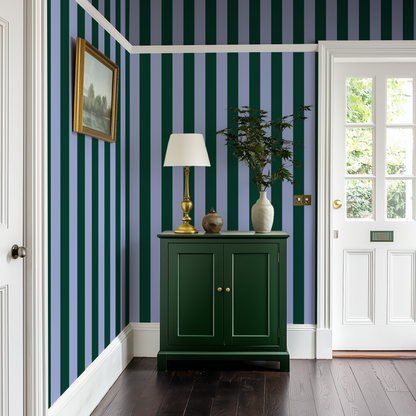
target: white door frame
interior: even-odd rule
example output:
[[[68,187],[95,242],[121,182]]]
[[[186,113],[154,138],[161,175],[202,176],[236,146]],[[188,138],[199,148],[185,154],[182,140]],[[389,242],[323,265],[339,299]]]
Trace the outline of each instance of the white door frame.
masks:
[[[333,196],[331,192],[332,183],[331,179],[332,165],[332,145],[333,135],[332,126],[333,108],[334,62],[416,62],[416,41],[320,41],[318,47],[319,56],[318,99],[318,206],[317,231],[317,322],[316,345],[316,358],[323,359],[332,359],[332,277],[331,272],[333,224],[332,217],[333,210],[332,206]]]
[[[24,48],[25,70],[24,99],[25,103],[24,126],[24,160],[26,184],[24,193],[25,205],[24,243],[28,253],[25,259],[24,278],[25,332],[24,345],[25,356],[24,363],[24,414],[28,416],[46,416],[48,411],[48,101],[47,28],[48,23],[47,8],[47,0],[25,0],[25,44]]]

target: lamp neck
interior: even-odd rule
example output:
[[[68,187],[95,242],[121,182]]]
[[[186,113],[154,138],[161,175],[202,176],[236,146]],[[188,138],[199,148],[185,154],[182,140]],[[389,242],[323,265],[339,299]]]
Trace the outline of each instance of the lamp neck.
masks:
[[[185,184],[184,197],[184,201],[188,201],[190,200],[189,191],[189,173],[190,171],[189,166],[185,166],[184,169],[185,169],[184,174],[185,172]]]

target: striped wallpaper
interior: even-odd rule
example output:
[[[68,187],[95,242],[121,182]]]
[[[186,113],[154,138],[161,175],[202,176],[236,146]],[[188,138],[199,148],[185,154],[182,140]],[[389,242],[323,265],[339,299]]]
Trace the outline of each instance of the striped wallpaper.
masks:
[[[213,206],[224,219],[224,230],[251,230],[250,210],[258,195],[250,181],[248,169],[237,162],[231,151],[224,146],[224,137],[215,137],[214,132],[232,124],[227,107],[247,105],[269,111],[273,118],[293,113],[301,104],[314,105],[305,122],[286,132],[284,137],[304,144],[294,152],[304,168],[294,171],[297,188],[284,184],[275,184],[269,194],[275,209],[274,230],[287,230],[291,236],[288,243],[288,323],[315,324],[316,155],[317,105],[317,53],[257,53],[130,55],[72,0],[49,0],[49,91],[50,147],[49,152],[50,202],[50,404],[54,402],[129,322],[159,322],[159,241],[156,233],[178,227],[182,214],[179,206],[183,196],[183,173],[181,168],[166,168],[162,166],[170,133],[196,132],[204,134],[211,163],[211,168],[193,168],[191,175],[191,198],[195,205],[190,214],[196,227],[201,229],[202,216]],[[316,43],[320,40],[346,40],[415,39],[415,7],[412,0],[93,0],[92,4],[134,45],[181,44]],[[116,144],[109,144],[72,132],[72,111],[75,39],[83,36],[120,66],[120,87]],[[312,207],[293,207],[293,194],[312,194]]]
[[[129,321],[128,287],[129,283],[129,238],[128,234],[129,204],[128,200],[130,139],[129,121],[130,117],[129,54],[77,5],[75,0],[49,0],[49,203],[49,266],[50,274],[49,297],[49,396],[51,405],[121,331]],[[77,36],[85,38],[120,66],[120,83],[117,120],[117,140],[115,145],[72,132],[75,43]],[[129,0],[109,1],[93,2],[121,32],[129,33],[128,18]]]

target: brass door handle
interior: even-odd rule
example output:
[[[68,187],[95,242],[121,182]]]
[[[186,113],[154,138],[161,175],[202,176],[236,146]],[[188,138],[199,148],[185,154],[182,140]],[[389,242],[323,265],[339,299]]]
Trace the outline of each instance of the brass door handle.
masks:
[[[230,292],[230,288],[226,288],[226,292]]]
[[[339,209],[342,205],[341,201],[338,199],[336,199],[335,201],[334,199],[333,206],[335,209]]]
[[[220,287],[218,287],[217,290],[218,292],[222,292],[222,288]]]

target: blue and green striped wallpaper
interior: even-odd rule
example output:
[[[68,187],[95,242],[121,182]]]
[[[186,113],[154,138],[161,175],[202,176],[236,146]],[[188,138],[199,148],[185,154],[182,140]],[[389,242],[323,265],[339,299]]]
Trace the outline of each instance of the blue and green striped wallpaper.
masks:
[[[50,289],[50,404],[54,402],[129,322],[159,322],[159,242],[156,236],[160,231],[176,228],[181,222],[180,202],[183,196],[183,173],[181,168],[163,168],[163,160],[170,133],[196,132],[204,134],[211,163],[211,168],[193,168],[191,176],[191,199],[195,203],[191,215],[197,228],[201,228],[202,217],[213,206],[224,219],[224,230],[251,230],[250,210],[257,197],[246,167],[239,163],[214,132],[232,124],[226,108],[245,105],[266,110],[275,118],[292,113],[302,104],[313,105],[307,121],[286,132],[284,137],[304,144],[294,153],[304,167],[293,172],[299,189],[286,184],[275,184],[268,194],[275,208],[274,230],[288,230],[288,323],[315,324],[316,155],[317,107],[317,53],[257,53],[130,55],[72,0],[49,0],[49,105],[50,141],[49,153]],[[225,44],[291,44],[316,43],[320,40],[362,40],[415,39],[415,6],[413,0],[92,0],[92,4],[134,45]],[[109,144],[72,132],[72,118],[75,40],[77,36],[85,38],[120,66],[120,87],[116,144]],[[293,207],[293,194],[312,194],[312,207]]]

